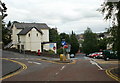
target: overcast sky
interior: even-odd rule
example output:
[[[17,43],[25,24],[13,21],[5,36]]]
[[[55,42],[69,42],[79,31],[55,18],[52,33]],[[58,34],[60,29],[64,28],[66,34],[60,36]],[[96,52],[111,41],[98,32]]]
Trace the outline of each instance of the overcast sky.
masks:
[[[84,32],[84,29],[85,31],[87,27],[90,27],[93,31],[94,32],[100,32],[105,31],[105,27],[106,29],[109,25],[103,18],[102,14],[96,10],[101,7],[100,6],[103,2],[103,0],[2,0],[6,5],[8,9],[7,11],[8,15],[5,19],[6,22],[11,21],[28,22],[32,22],[45,23],[50,27],[52,28],[57,27],[59,32],[62,32],[71,33],[72,30],[76,33],[78,34],[82,32]]]

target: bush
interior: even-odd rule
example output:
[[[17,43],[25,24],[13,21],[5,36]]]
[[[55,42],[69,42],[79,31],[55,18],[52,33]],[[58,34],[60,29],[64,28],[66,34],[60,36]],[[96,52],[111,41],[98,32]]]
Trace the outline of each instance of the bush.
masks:
[[[49,50],[48,53],[51,54],[55,54],[53,50]]]
[[[59,48],[57,51],[58,54],[63,54],[63,49]]]

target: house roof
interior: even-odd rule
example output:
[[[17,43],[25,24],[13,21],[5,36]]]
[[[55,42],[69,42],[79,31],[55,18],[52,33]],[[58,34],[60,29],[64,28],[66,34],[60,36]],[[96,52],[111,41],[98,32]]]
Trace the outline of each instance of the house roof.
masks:
[[[44,23],[14,23],[15,27],[18,29],[23,29],[29,27],[36,27],[38,29],[49,29],[49,27]]]
[[[29,27],[25,28],[18,33],[17,35],[26,35],[30,30],[34,28],[39,32],[42,34],[43,34],[41,30],[35,27]]]

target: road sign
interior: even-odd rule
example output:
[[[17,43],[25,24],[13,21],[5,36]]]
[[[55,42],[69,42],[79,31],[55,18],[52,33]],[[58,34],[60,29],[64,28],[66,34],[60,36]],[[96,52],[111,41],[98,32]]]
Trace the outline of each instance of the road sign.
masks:
[[[64,45],[64,48],[68,48],[68,45]]]
[[[66,45],[66,42],[64,41],[60,42],[63,44],[61,45]]]

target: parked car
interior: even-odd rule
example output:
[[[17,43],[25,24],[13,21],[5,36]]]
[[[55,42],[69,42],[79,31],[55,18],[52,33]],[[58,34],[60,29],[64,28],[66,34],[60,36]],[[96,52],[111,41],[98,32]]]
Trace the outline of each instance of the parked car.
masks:
[[[89,57],[93,54],[95,53],[91,53],[85,56]]]
[[[100,55],[102,55],[102,52],[96,52],[90,55],[89,56],[89,57],[94,58],[95,58]]]
[[[110,59],[117,59],[118,58],[117,53],[117,51],[107,50],[103,50],[103,56],[105,61],[106,59],[106,61]]]
[[[95,57],[95,58],[99,59],[103,59],[104,58],[103,54],[101,54]]]

